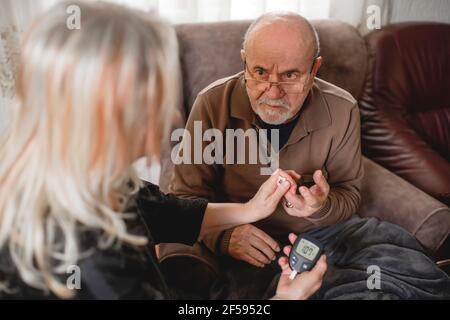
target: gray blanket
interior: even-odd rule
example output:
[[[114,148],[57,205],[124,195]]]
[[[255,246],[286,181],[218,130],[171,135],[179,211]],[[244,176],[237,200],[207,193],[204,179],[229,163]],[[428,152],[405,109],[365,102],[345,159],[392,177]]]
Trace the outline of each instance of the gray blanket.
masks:
[[[323,243],[328,260],[328,269],[321,288],[311,299],[450,299],[450,279],[426,254],[415,238],[401,227],[372,218],[368,219],[354,217],[340,224],[311,230],[307,234],[312,235]],[[280,270],[276,262],[261,269],[227,257],[223,257],[221,263],[223,270],[220,277],[213,287],[211,293],[211,299],[261,299],[268,298],[274,294]]]

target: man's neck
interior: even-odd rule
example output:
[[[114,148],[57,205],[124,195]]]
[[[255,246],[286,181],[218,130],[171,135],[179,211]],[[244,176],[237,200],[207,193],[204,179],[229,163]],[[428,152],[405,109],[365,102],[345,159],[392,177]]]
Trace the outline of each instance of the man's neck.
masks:
[[[292,132],[298,121],[299,117],[299,113],[297,113],[297,115],[290,120],[284,123],[278,125],[270,124],[263,122],[258,116],[258,120],[260,121],[262,129],[267,129],[269,132],[268,138],[270,143],[272,143],[272,134],[271,130],[273,129],[277,129],[279,134],[278,136],[279,140],[279,151],[286,144]]]

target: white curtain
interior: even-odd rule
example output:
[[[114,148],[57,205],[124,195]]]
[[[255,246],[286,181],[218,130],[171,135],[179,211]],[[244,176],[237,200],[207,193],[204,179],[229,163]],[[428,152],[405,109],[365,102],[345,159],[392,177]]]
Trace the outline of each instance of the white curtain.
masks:
[[[309,18],[327,18],[329,14],[329,7],[331,0],[227,0],[106,0],[108,1],[133,6],[147,11],[154,10],[166,17],[173,23],[206,22],[229,20],[253,19],[266,12],[285,10],[299,12]]]
[[[334,18],[346,21],[364,31],[365,8],[371,3],[375,3],[386,9],[388,0],[105,0],[105,1],[117,3],[148,11],[156,11],[174,23],[205,22],[231,20],[253,19],[266,12],[284,10],[298,12],[310,19],[317,19]],[[11,99],[14,93],[14,83],[20,49],[21,35],[33,18],[47,8],[60,0],[0,0],[0,99]]]
[[[156,11],[173,23],[205,22],[229,20],[253,19],[266,12],[273,11],[285,10],[298,12],[309,18],[327,18],[330,14],[330,7],[332,0],[208,0],[103,0],[125,5],[147,11]],[[0,133],[7,121],[7,107],[13,101],[22,34],[34,17],[60,0],[0,0]]]
[[[7,108],[14,101],[15,87],[15,82],[17,74],[19,56],[23,32],[28,26],[32,19],[43,10],[54,3],[59,0],[0,0],[0,135],[8,122],[8,115]]]

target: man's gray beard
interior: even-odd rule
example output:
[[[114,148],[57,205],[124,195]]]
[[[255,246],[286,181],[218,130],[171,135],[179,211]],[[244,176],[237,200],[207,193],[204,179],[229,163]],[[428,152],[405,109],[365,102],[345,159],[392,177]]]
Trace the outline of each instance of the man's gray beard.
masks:
[[[281,114],[279,112],[266,109],[264,110],[258,106],[256,113],[264,122],[273,125],[278,125],[282,124],[286,122],[294,116],[294,115],[289,109],[288,111]],[[269,114],[270,118],[266,116]]]
[[[256,101],[257,105],[256,114],[266,123],[274,125],[279,125],[287,121],[294,116],[291,111],[287,103],[280,99],[269,99],[265,97],[262,97]],[[264,104],[278,107],[282,108],[287,111],[283,113],[266,108],[262,108],[260,104]],[[275,116],[276,120],[272,120],[268,119],[269,117],[273,119]]]

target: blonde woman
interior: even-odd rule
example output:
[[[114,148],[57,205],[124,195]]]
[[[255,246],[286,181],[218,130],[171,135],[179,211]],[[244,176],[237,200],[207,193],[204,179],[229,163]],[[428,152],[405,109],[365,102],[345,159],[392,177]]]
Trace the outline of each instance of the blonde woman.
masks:
[[[265,218],[272,213],[283,196],[295,183],[286,172],[279,171],[267,180],[252,200],[244,204],[209,204],[203,200],[183,200],[161,193],[155,185],[141,183],[132,169],[132,163],[141,156],[158,157],[160,141],[164,136],[173,113],[178,87],[177,43],[173,29],[153,15],[116,6],[93,2],[72,2],[58,5],[35,21],[27,34],[22,54],[17,86],[18,104],[13,111],[13,122],[7,134],[1,138],[0,161],[0,298],[33,298],[47,297],[70,298],[172,298],[159,269],[154,247],[159,242],[178,242],[191,244],[206,233]],[[279,261],[283,271],[276,298],[306,298],[317,290],[326,268],[323,258],[314,269],[290,281],[284,273],[289,273],[285,256]],[[74,4],[81,8],[81,29],[69,30],[66,25],[68,6]],[[66,285],[67,273],[74,264],[81,270],[81,289],[73,290]],[[291,183],[278,184],[279,175],[286,177]]]

